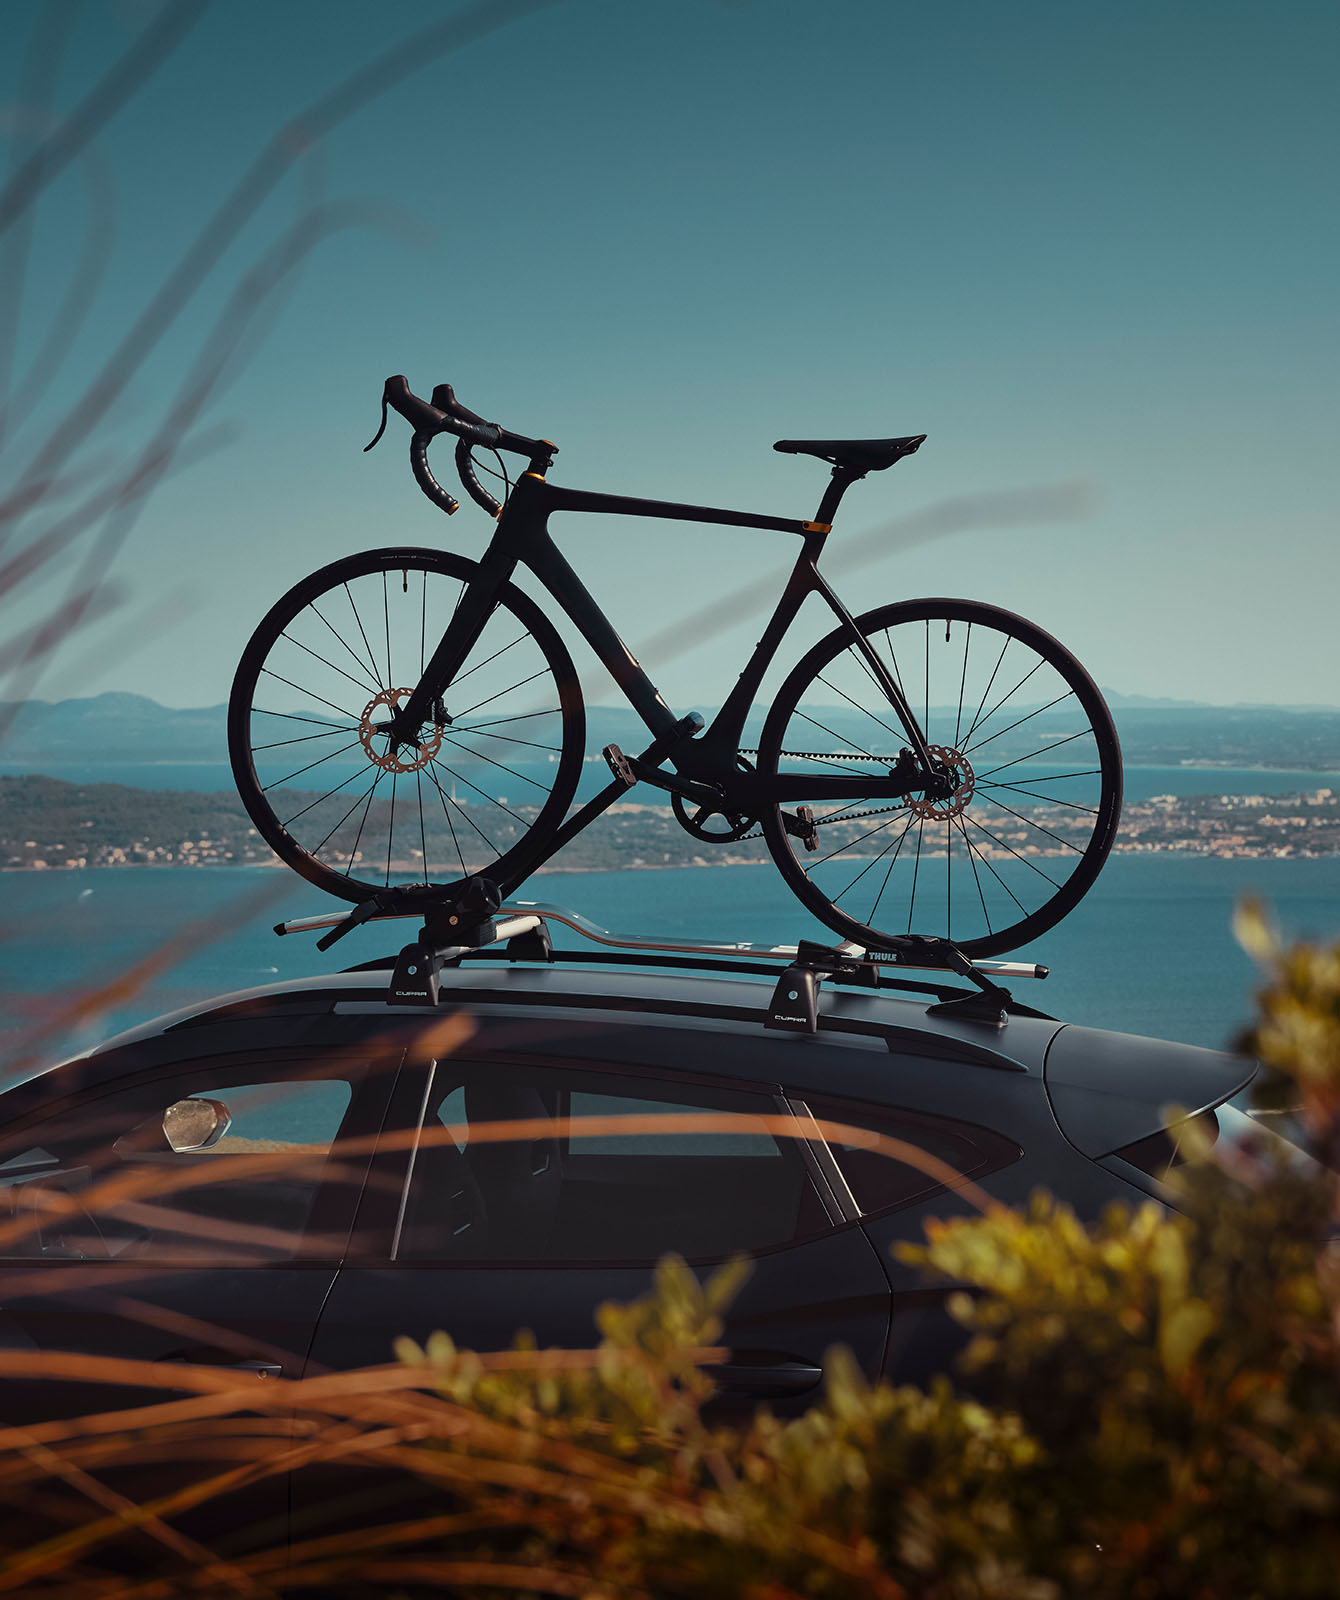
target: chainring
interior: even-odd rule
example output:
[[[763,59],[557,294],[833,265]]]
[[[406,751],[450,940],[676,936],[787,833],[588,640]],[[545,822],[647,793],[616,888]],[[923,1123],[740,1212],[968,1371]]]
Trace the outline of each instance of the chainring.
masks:
[[[677,822],[693,837],[707,843],[718,844],[734,842],[744,838],[760,825],[758,819],[741,813],[714,810],[708,806],[697,807],[690,813],[688,804],[680,795],[674,794],[671,798],[671,806]],[[724,827],[710,831],[706,824],[712,818],[719,818]]]

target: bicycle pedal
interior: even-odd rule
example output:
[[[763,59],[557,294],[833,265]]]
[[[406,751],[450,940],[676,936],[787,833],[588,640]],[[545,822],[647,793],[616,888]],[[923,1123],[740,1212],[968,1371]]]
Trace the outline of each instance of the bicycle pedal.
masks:
[[[818,843],[817,827],[811,806],[800,806],[794,815],[786,812],[781,813],[786,833],[801,840],[807,851],[812,852],[817,849]]]
[[[602,749],[602,756],[608,765],[615,780],[627,790],[637,785],[638,779],[629,760],[617,745],[611,744]]]

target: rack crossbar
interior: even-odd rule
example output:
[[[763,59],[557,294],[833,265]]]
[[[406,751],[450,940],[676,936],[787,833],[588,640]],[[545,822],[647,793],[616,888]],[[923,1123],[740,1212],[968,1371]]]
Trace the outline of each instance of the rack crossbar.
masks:
[[[798,945],[769,945],[747,942],[733,943],[705,942],[615,934],[565,907],[545,902],[510,901],[496,912],[496,931],[492,943],[501,943],[542,923],[562,925],[592,943],[617,950],[655,952],[680,956],[730,960],[788,963],[796,958]],[[837,945],[838,951],[862,962],[910,970],[945,971],[943,965],[906,959],[901,954],[873,949],[866,951],[853,942]],[[991,979],[1045,979],[1050,969],[1039,964],[985,959],[970,962],[974,970]],[[346,919],[348,912],[339,911],[276,924],[276,934],[314,932],[335,927]],[[368,922],[421,918],[421,909],[372,914]]]

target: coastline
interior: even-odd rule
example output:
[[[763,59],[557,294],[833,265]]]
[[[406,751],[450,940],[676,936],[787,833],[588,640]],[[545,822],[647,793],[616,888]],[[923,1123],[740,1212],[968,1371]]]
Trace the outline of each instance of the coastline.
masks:
[[[158,872],[242,870],[246,871],[291,870],[277,857],[267,861],[191,860],[92,862],[82,859],[55,864],[31,865],[0,864],[0,874],[56,874],[72,872],[118,872],[128,869]],[[1340,849],[1313,852],[1265,850],[1201,850],[1190,844],[1164,845],[1123,844],[1119,841],[1112,847],[1111,856],[1168,856],[1187,861],[1279,861],[1302,862],[1340,859]],[[765,855],[745,858],[734,856],[716,861],[693,859],[678,861],[622,863],[608,865],[540,866],[531,876],[591,875],[596,873],[665,872],[773,865],[771,856]],[[1038,859],[1060,858],[1061,851],[1039,852]],[[393,872],[410,872],[411,864],[393,864]],[[944,852],[925,852],[925,859],[944,859]]]

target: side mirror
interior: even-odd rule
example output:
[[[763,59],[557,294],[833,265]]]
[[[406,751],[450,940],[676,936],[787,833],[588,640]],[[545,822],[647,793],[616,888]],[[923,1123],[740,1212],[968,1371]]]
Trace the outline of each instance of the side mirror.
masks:
[[[179,1154],[205,1150],[217,1144],[227,1132],[231,1124],[231,1115],[224,1102],[206,1098],[188,1098],[174,1103],[167,1108],[162,1119],[163,1132],[171,1149]]]

